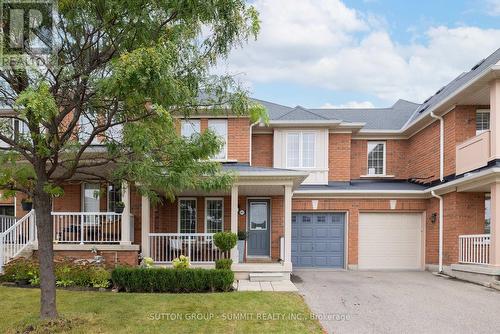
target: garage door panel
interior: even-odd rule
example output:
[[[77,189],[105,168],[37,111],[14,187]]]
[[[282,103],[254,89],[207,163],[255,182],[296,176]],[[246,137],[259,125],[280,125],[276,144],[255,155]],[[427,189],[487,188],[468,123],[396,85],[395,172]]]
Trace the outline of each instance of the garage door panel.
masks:
[[[422,236],[421,227],[421,214],[411,213],[361,213],[359,217],[358,236],[358,265],[359,269],[421,269],[421,240]]]
[[[292,213],[292,262],[295,267],[338,267],[342,268],[344,265],[344,228],[345,214],[341,213]]]

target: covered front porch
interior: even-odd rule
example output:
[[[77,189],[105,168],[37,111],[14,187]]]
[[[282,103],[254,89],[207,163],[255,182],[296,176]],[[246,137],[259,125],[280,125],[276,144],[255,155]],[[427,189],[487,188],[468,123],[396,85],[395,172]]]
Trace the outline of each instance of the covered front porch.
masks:
[[[230,256],[233,261],[233,271],[243,273],[239,278],[245,278],[245,273],[268,272],[291,272],[291,208],[293,191],[307,175],[303,173],[284,170],[269,169],[258,173],[253,170],[254,175],[240,171],[238,179],[229,191],[210,193],[194,191],[180,193],[173,202],[165,201],[161,205],[151,206],[147,197],[142,198],[142,206],[141,247],[143,256],[151,257],[157,265],[170,265],[173,260],[181,255],[188,256],[194,266],[212,266],[217,259]],[[229,254],[225,254],[216,247],[213,241],[213,235],[220,231],[228,231],[246,235],[245,248],[240,248],[241,254],[236,246]]]

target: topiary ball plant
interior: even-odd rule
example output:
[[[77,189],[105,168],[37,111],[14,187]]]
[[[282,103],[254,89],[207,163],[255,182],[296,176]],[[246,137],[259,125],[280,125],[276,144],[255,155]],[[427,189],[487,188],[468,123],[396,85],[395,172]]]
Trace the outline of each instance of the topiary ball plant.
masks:
[[[224,252],[228,252],[229,251],[236,246],[238,238],[237,234],[229,232],[219,232],[214,234],[213,239],[215,244],[217,248]]]

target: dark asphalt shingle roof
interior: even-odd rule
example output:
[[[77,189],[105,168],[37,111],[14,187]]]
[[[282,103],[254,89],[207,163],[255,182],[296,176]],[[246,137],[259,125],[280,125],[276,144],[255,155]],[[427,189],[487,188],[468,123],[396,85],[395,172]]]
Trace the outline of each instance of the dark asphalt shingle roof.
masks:
[[[408,182],[404,180],[390,180],[386,181],[374,180],[354,180],[349,182],[331,181],[326,185],[302,185],[298,190],[314,190],[343,191],[347,190],[356,191],[386,191],[388,190],[393,191],[426,190],[425,186]]]

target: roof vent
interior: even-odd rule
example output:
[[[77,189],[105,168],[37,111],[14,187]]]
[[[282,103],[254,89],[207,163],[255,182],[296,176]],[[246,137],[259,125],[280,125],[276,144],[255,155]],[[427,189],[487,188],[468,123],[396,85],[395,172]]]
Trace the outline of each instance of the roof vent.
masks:
[[[439,94],[441,92],[445,89],[446,86],[441,87],[438,91],[436,91],[435,95]]]
[[[419,110],[419,114],[424,112],[428,107],[429,106],[425,106]]]
[[[476,70],[485,60],[486,59],[482,59],[482,60],[472,67],[471,70],[472,71]]]

